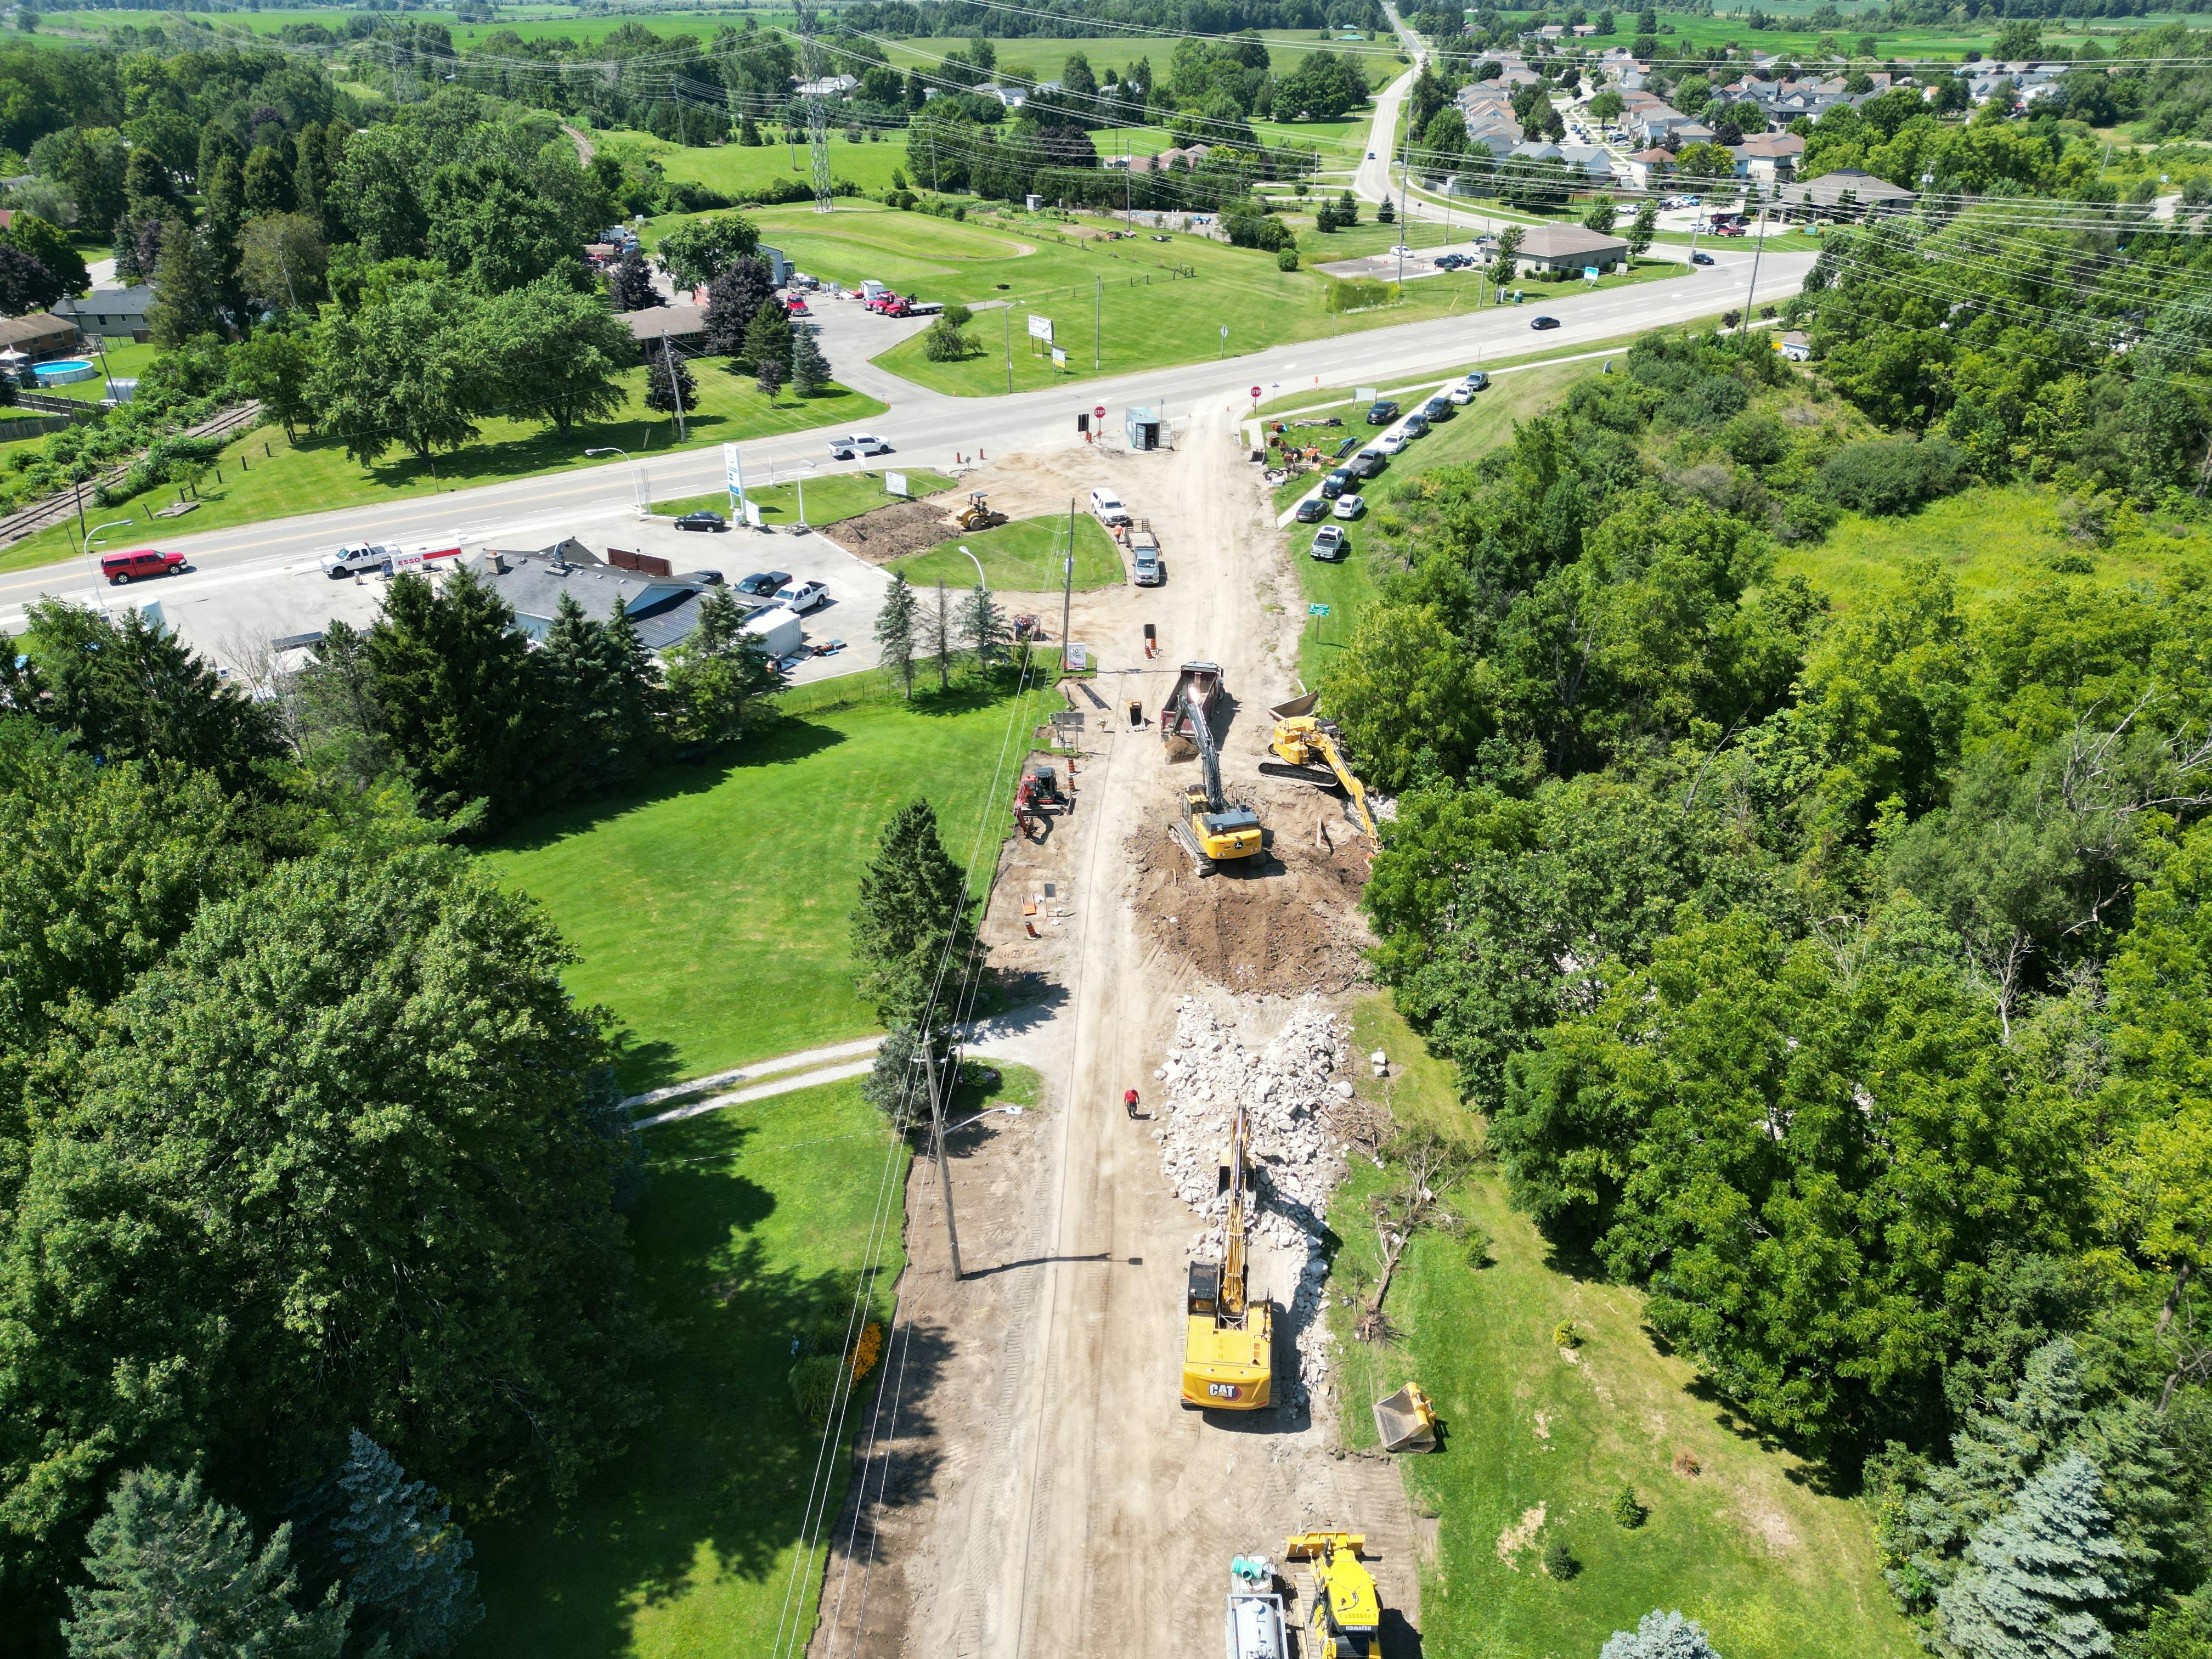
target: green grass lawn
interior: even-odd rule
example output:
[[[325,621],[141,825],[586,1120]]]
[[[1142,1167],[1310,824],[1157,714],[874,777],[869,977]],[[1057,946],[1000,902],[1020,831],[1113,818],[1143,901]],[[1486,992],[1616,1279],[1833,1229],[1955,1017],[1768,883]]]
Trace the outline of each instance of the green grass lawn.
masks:
[[[1878,520],[1848,514],[1820,544],[1784,549],[1778,566],[1784,574],[1801,574],[1840,611],[1894,583],[1908,559],[1934,554],[1955,578],[1963,604],[1971,607],[2008,598],[2039,576],[2085,562],[2100,579],[2114,584],[2160,579],[2182,560],[2200,560],[2212,550],[2212,532],[2200,526],[2145,525],[2142,534],[2117,536],[2108,546],[2083,545],[2068,535],[2061,518],[2065,499],[2054,489],[2028,486],[1974,488],[1905,517]]]
[[[331,441],[308,439],[295,446],[270,427],[232,441],[200,489],[201,507],[174,521],[155,520],[152,511],[178,500],[178,488],[166,484],[103,512],[108,519],[130,519],[140,539],[155,539],[165,530],[184,534],[459,489],[575,467],[587,447],[617,446],[637,456],[678,447],[674,422],[642,407],[646,371],[641,367],[624,374],[629,404],[616,418],[558,433],[540,424],[495,417],[483,420],[478,441],[425,463],[395,451],[371,468],[362,468]],[[689,447],[861,421],[885,410],[881,401],[840,387],[811,400],[785,392],[772,403],[719,360],[703,360],[693,366],[700,405],[688,416]],[[40,532],[0,552],[0,570],[27,568],[70,556],[77,550],[74,524]],[[628,480],[611,480],[604,488],[627,495]]]
[[[1480,1165],[1446,1200],[1489,1241],[1479,1257],[1468,1242],[1436,1232],[1416,1237],[1386,1304],[1401,1340],[1371,1347],[1352,1339],[1349,1307],[1330,1307],[1341,1348],[1346,1433],[1356,1447],[1376,1443],[1367,1403],[1415,1380],[1430,1392],[1445,1428],[1442,1452],[1401,1460],[1408,1498],[1419,1515],[1439,1517],[1436,1558],[1422,1570],[1423,1646],[1438,1659],[1532,1659],[1595,1655],[1609,1635],[1654,1608],[1677,1608],[1703,1623],[1727,1659],[1889,1659],[1919,1651],[1878,1574],[1870,1516],[1862,1505],[1821,1493],[1815,1473],[1760,1442],[1705,1397],[1687,1361],[1657,1351],[1643,1325],[1639,1294],[1576,1273],[1504,1199],[1499,1178]],[[1365,1082],[1401,1124],[1431,1126],[1474,1146],[1480,1130],[1457,1102],[1449,1067],[1431,1057],[1379,994],[1353,1009],[1354,1048],[1382,1050],[1406,1070],[1385,1086]],[[1366,1203],[1391,1177],[1359,1160],[1331,1208],[1343,1245],[1334,1261],[1334,1283],[1373,1285],[1378,1257]],[[1544,1543],[1563,1537],[1584,1568],[1571,1582],[1553,1581],[1539,1565]],[[1612,1521],[1608,1504],[1623,1485],[1633,1486],[1649,1518],[1633,1531]],[[1585,1336],[1571,1359],[1551,1339],[1559,1323],[1571,1318]],[[1679,1453],[1696,1459],[1694,1477],[1674,1472]],[[1518,1527],[1531,1542],[1514,1550],[1504,1534]]]
[[[1012,712],[1007,698],[956,690],[952,695],[775,721],[746,740],[733,760],[664,771],[635,796],[547,816],[484,855],[501,882],[536,896],[581,957],[566,980],[580,1000],[609,1006],[632,1036],[622,1081],[635,1091],[869,1033],[878,1022],[850,984],[849,929],[860,868],[891,812],[920,793],[933,803],[948,852],[964,864],[985,825],[981,874],[988,879],[1004,823],[984,803]]]
[[[879,1194],[902,1192],[907,1155],[852,1080],[783,1095],[645,1132],[650,1187],[633,1219],[640,1303],[663,1340],[640,1370],[653,1393],[655,1413],[563,1511],[544,1507],[477,1533],[477,1563],[489,1618],[461,1651],[473,1659],[690,1659],[771,1646],[790,1589],[823,1430],[800,1416],[787,1386],[794,1337],[832,1346],[842,1341]],[[868,1281],[871,1317],[885,1322],[903,1257],[896,1226]],[[819,1553],[810,1552],[811,1570],[797,1573],[800,1640],[811,1630],[820,1578]],[[850,1454],[841,1448],[830,1465],[834,1516],[849,1478]],[[848,1407],[842,1437],[849,1446],[882,1364]]]
[[[962,591],[973,586],[975,568],[960,550],[968,547],[982,564],[988,585],[994,591],[1031,592],[1060,590],[1069,519],[1057,514],[1049,517],[1018,520],[990,530],[958,535],[927,550],[891,561],[887,567],[919,588],[942,582]],[[1081,592],[1119,584],[1125,580],[1121,556],[1109,533],[1091,515],[1079,514],[1074,517],[1074,587]]]
[[[671,180],[698,182],[737,198],[781,178],[808,180],[809,153],[803,139],[795,149],[781,143],[749,147],[732,143],[706,148],[688,148],[634,130],[617,129],[592,133],[593,139],[617,150],[647,154],[659,161]],[[827,143],[834,179],[849,181],[865,191],[879,193],[890,188],[893,168],[908,168],[906,148],[900,132],[880,133],[876,142],[851,143],[843,130],[832,125]],[[653,221],[642,234],[648,245],[678,221],[669,216]]]
[[[886,493],[881,471],[865,471],[824,476],[805,485],[806,521],[814,526],[828,526],[891,503],[896,498]],[[746,498],[759,507],[763,522],[772,525],[798,522],[799,485],[793,483],[747,487]],[[727,490],[652,503],[653,513],[674,516],[703,509],[731,515],[731,501]],[[912,496],[925,496],[951,488],[955,481],[948,476],[919,469],[905,473]]]
[[[31,388],[46,394],[85,402],[96,403],[106,397],[108,379],[131,379],[138,376],[160,352],[160,348],[149,343],[123,342],[106,346],[101,350],[84,355],[104,372],[94,378],[59,386]]]

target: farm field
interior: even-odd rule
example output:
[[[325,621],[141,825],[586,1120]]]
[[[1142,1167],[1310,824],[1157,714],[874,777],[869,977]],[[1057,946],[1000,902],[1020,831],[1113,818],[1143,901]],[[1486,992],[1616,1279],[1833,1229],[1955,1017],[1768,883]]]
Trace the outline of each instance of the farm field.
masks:
[[[893,499],[886,493],[881,471],[860,471],[830,475],[811,480],[805,486],[806,521],[812,526],[827,526],[887,504]],[[794,483],[755,484],[747,483],[746,498],[760,507],[763,521],[770,526],[797,523],[799,487]],[[703,509],[730,516],[730,498],[726,489],[651,504],[653,513],[674,516]],[[921,469],[905,473],[913,495],[922,496],[951,488],[954,481],[951,477]]]
[[[975,568],[961,550],[968,548],[982,564],[985,581],[994,591],[1030,593],[1060,590],[1062,580],[1061,557],[1067,543],[1068,517],[1058,515],[1016,521],[986,531],[962,533],[929,550],[891,561],[887,567],[919,589],[941,582],[958,592],[973,586]],[[1093,516],[1081,513],[1075,516],[1073,587],[1081,592],[1120,584],[1125,578],[1121,556],[1109,535]]]
[[[1804,26],[1753,31],[1745,15],[1702,16],[1672,11],[1661,13],[1660,56],[1663,60],[1679,48],[1698,51],[1732,44],[1747,50],[1785,55],[1815,53],[1825,34],[1848,54],[1863,33],[1874,33],[1882,59],[1962,58],[1967,51],[1991,51],[2001,19],[1990,16],[1984,26],[1882,27],[1879,21],[1887,9],[1877,3],[1860,7],[1840,6],[1845,20],[1841,29],[1820,30]],[[2045,19],[2042,37],[2050,45],[2077,45],[2092,35],[2081,23]],[[1599,47],[1627,46],[1633,37],[1633,14],[1624,15],[1614,35],[1592,42]],[[1814,5],[1759,7],[1774,16],[1794,20],[1810,18]],[[2130,28],[2106,27],[2094,32],[2106,38],[2130,33]],[[2191,26],[2204,27],[2206,19],[2196,18]]]
[[[581,957],[567,979],[580,1001],[608,1006],[633,1036],[621,1073],[625,1089],[638,1091],[769,1057],[860,1036],[878,1028],[873,1011],[852,991],[848,933],[861,865],[892,811],[921,793],[936,807],[947,852],[964,865],[975,853],[979,823],[989,830],[979,870],[988,875],[1003,820],[985,801],[1011,711],[1007,696],[957,688],[952,693],[778,720],[747,738],[738,758],[664,771],[638,794],[544,817],[484,855],[501,882],[536,896]]]
[[[183,533],[402,498],[572,468],[589,447],[618,446],[638,455],[678,447],[674,422],[644,408],[645,369],[627,371],[629,404],[617,419],[574,428],[565,434],[532,422],[494,417],[481,421],[481,437],[462,450],[439,453],[428,464],[397,450],[367,469],[348,457],[335,441],[309,439],[293,445],[274,427],[264,427],[228,444],[198,490],[201,507],[177,521],[154,520],[152,510],[178,499],[177,485],[161,485],[116,506],[112,515],[132,520],[142,537],[167,521]],[[809,401],[785,393],[771,402],[720,362],[702,362],[694,368],[700,404],[688,416],[689,447],[867,419],[886,407],[879,400],[841,388]],[[72,525],[40,532],[0,552],[0,570],[26,568],[65,557],[77,550]],[[628,481],[610,481],[610,491],[625,491]]]
[[[1525,1659],[1594,1653],[1651,1608],[1677,1608],[1702,1622],[1728,1659],[1819,1659],[1843,1650],[1870,1659],[1903,1659],[1919,1651],[1878,1572],[1871,1516],[1864,1507],[1824,1493],[1818,1472],[1761,1443],[1698,1390],[1692,1366],[1656,1348],[1643,1326],[1638,1293],[1581,1275],[1508,1203],[1498,1176],[1478,1164],[1446,1199],[1469,1226],[1465,1238],[1431,1231],[1411,1243],[1386,1305],[1400,1340],[1372,1346],[1352,1337],[1349,1307],[1329,1308],[1340,1345],[1346,1435],[1356,1448],[1376,1443],[1364,1404],[1417,1378],[1433,1398],[1448,1437],[1448,1455],[1402,1460],[1407,1492],[1419,1515],[1437,1517],[1437,1557],[1423,1571],[1423,1648],[1440,1659]],[[1480,1121],[1460,1105],[1450,1067],[1428,1056],[1383,994],[1353,1007],[1354,1050],[1382,1049],[1405,1068],[1389,1085],[1395,1119],[1479,1149]],[[1367,1203],[1392,1177],[1362,1162],[1334,1196],[1331,1220],[1345,1242],[1334,1267],[1338,1284],[1373,1283],[1379,1264]],[[1562,1538],[1583,1565],[1571,1581],[1554,1580],[1540,1565],[1543,1547]],[[1632,1486],[1648,1517],[1633,1530],[1617,1524],[1609,1506],[1623,1486]],[[1574,1322],[1580,1346],[1564,1349],[1553,1338],[1562,1322]]]

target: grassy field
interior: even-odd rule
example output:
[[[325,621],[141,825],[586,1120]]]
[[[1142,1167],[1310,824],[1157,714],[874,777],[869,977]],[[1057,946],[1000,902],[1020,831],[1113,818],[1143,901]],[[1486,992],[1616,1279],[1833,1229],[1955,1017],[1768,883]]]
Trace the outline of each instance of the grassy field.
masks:
[[[1653,1346],[1636,1292],[1586,1277],[1555,1256],[1525,1217],[1508,1206],[1497,1176],[1479,1166],[1446,1200],[1472,1226],[1466,1240],[1436,1232],[1417,1237],[1393,1285],[1388,1308],[1401,1340],[1371,1347],[1352,1338],[1350,1308],[1330,1308],[1341,1348],[1346,1434],[1357,1447],[1376,1443],[1365,1403],[1416,1379],[1431,1394],[1444,1426],[1444,1451],[1402,1460],[1407,1494],[1418,1514],[1439,1518],[1435,1561],[1423,1569],[1423,1646],[1457,1659],[1536,1659],[1595,1654],[1608,1636],[1654,1607],[1677,1608],[1702,1622],[1727,1659],[1817,1659],[1844,1651],[1869,1659],[1900,1659],[1918,1650],[1878,1575],[1870,1518],[1863,1507],[1821,1492],[1818,1473],[1761,1443],[1704,1395],[1690,1364]],[[1429,1058],[1382,995],[1353,1008],[1354,1048],[1384,1050],[1404,1071],[1378,1089],[1401,1125],[1430,1127],[1475,1147],[1480,1127],[1458,1104],[1449,1066]],[[1336,1283],[1372,1285],[1378,1261],[1365,1205],[1393,1176],[1359,1161],[1331,1208],[1344,1244],[1334,1264]],[[1540,1566],[1543,1545],[1564,1538],[1583,1567],[1571,1582],[1554,1581]],[[1610,1502],[1631,1485],[1649,1517],[1632,1531],[1610,1518]],[[1557,1326],[1571,1318],[1584,1339],[1570,1352],[1552,1341]],[[1695,1460],[1695,1475],[1675,1472],[1682,1453]]]
[[[656,1414],[566,1510],[543,1510],[477,1534],[477,1563],[489,1618],[461,1652],[473,1659],[690,1659],[772,1646],[793,1575],[822,1430],[800,1417],[785,1383],[796,1338],[844,1330],[879,1194],[902,1192],[906,1157],[854,1080],[790,1093],[646,1132],[650,1188],[633,1219],[641,1304],[663,1340],[641,1371],[653,1392]],[[902,1256],[896,1227],[868,1284],[872,1318],[887,1319]],[[800,1638],[812,1627],[820,1566],[798,1574]],[[848,1454],[832,1455],[833,1515],[850,1474]],[[847,1416],[847,1443],[861,1421],[862,1395]]]
[[[199,489],[200,508],[176,520],[155,520],[152,510],[178,500],[178,487],[166,484],[103,512],[105,518],[130,520],[142,538],[167,528],[183,534],[342,507],[396,500],[573,468],[588,447],[617,446],[639,456],[678,447],[674,422],[644,409],[645,369],[628,371],[629,405],[617,418],[558,433],[539,424],[495,417],[484,420],[477,442],[425,463],[398,451],[365,469],[331,441],[310,439],[291,445],[272,427],[230,442]],[[772,403],[719,360],[694,364],[700,404],[689,416],[689,447],[861,421],[885,410],[881,401],[841,388],[805,401],[786,392]],[[26,568],[67,557],[76,550],[75,526],[44,531],[0,552],[0,570]],[[592,487],[626,493],[627,480]]]
[[[659,161],[670,179],[696,182],[738,198],[779,179],[809,179],[809,153],[803,141],[794,149],[781,143],[748,147],[732,143],[708,148],[688,148],[637,131],[616,130],[593,135],[615,152],[647,155]],[[870,192],[880,193],[891,188],[893,169],[910,169],[902,133],[878,134],[875,141],[851,142],[843,130],[832,126],[827,139],[833,179],[848,181]],[[648,243],[680,221],[671,216],[654,220],[642,234]]]
[[[580,1000],[609,1006],[632,1036],[622,1080],[635,1091],[868,1033],[878,1023],[850,986],[849,921],[860,866],[892,811],[921,793],[935,806],[948,852],[963,864],[974,851],[979,823],[988,828],[980,873],[988,878],[1003,822],[985,800],[1012,713],[1006,698],[956,690],[951,696],[777,721],[747,740],[734,760],[663,772],[635,796],[547,817],[486,855],[501,881],[537,896],[582,958],[567,981]]]
[[[890,503],[895,498],[886,493],[881,471],[865,471],[824,476],[805,484],[806,521],[814,526],[828,526]],[[793,483],[747,486],[746,498],[760,507],[763,522],[772,526],[798,522],[799,484]],[[730,515],[731,501],[726,489],[651,504],[653,513],[674,516],[702,509]],[[951,488],[955,480],[945,475],[916,469],[905,474],[912,496],[925,496]]]
[[[104,372],[91,379],[55,386],[35,388],[46,394],[94,404],[106,397],[108,379],[131,379],[138,376],[161,352],[153,343],[120,343],[89,355],[89,360]]]
[[[887,567],[919,588],[941,582],[963,592],[973,585],[975,568],[960,550],[969,548],[983,565],[986,583],[994,591],[1031,592],[1060,590],[1069,519],[1058,515],[1018,520],[987,531],[962,534],[925,551],[891,561]],[[1121,556],[1111,538],[1092,516],[1079,513],[1074,519],[1074,587],[1081,592],[1118,584],[1125,580]]]

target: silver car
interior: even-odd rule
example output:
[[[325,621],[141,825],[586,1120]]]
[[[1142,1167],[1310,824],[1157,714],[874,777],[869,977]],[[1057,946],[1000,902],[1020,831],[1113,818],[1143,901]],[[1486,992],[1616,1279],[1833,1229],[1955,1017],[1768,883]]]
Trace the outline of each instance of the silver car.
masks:
[[[1346,532],[1340,526],[1330,524],[1322,526],[1316,532],[1311,544],[1310,556],[1316,560],[1333,562],[1341,560],[1346,555],[1348,539]]]

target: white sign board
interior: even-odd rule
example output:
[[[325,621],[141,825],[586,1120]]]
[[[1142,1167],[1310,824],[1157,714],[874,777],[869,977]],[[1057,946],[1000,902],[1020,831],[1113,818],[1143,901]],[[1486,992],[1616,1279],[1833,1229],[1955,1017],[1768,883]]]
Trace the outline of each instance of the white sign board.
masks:
[[[744,520],[747,525],[757,527],[763,523],[761,508],[757,503],[746,498],[743,502]]]
[[[742,495],[744,489],[742,465],[738,446],[734,443],[726,443],[722,446],[726,485],[732,494]]]
[[[907,475],[901,472],[886,471],[883,476],[887,493],[904,496],[911,495]]]
[[[1066,368],[1067,359],[1066,350],[1054,345],[1052,354],[1053,361],[1055,368]]]
[[[1355,400],[1361,402],[1374,402],[1378,397],[1377,389],[1373,387],[1359,387],[1355,389]]]
[[[1072,670],[1081,671],[1088,667],[1087,647],[1082,643],[1070,641],[1066,647],[1067,664]]]
[[[1585,266],[1583,274],[1587,282],[1594,283],[1599,281],[1601,274],[1600,268],[1595,266]]]
[[[1030,337],[1050,343],[1054,337],[1052,319],[1030,313],[1027,319],[1027,331]]]

